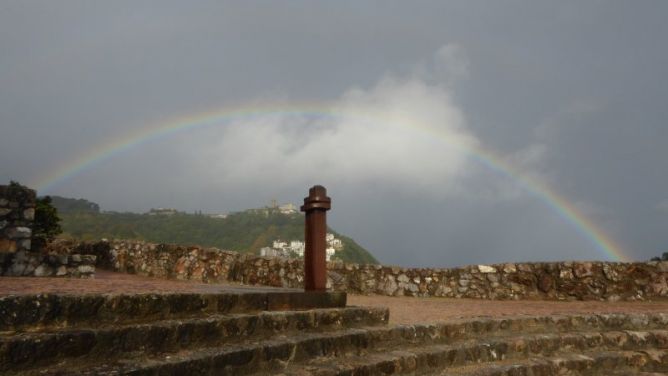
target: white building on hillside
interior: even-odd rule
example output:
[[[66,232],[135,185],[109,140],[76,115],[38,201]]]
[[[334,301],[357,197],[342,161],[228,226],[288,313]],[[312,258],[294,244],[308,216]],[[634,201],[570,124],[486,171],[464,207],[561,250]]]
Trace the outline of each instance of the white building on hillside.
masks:
[[[304,258],[305,244],[303,241],[295,240],[291,240],[290,242],[279,240],[274,240],[271,247],[264,247],[260,249],[260,255],[266,257]],[[341,250],[343,247],[341,240],[336,238],[333,234],[329,233],[326,236],[327,245],[326,252],[326,260],[330,261],[337,251]]]
[[[291,203],[287,203],[287,204],[280,205],[278,208],[280,212],[281,213],[286,215],[290,214],[294,214],[298,212],[298,210],[297,206]]]

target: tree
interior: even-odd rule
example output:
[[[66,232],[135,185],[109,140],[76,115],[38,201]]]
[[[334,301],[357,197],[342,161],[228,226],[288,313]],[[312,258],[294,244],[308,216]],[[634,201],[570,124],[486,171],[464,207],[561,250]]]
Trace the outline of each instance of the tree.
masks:
[[[46,244],[54,239],[58,235],[63,232],[59,223],[60,219],[58,216],[57,209],[52,204],[52,199],[48,196],[36,199],[35,215],[32,240],[33,244],[33,250],[41,250]]]
[[[664,252],[661,257],[654,257],[650,260],[653,261],[668,261],[668,252]]]

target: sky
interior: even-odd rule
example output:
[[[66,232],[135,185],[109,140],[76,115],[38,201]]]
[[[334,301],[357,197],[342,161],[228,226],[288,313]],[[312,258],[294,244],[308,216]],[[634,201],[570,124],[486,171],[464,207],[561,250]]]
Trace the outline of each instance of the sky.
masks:
[[[312,1],[46,1],[0,0],[0,185],[15,180],[37,189],[39,193],[86,199],[99,203],[103,210],[143,212],[155,207],[170,207],[189,212],[224,213],[268,205],[271,200],[300,204],[312,185],[323,184],[334,202],[327,221],[334,229],[355,239],[385,264],[437,267],[524,261],[585,260],[646,260],[668,250],[668,48],[668,2],[662,1]]]

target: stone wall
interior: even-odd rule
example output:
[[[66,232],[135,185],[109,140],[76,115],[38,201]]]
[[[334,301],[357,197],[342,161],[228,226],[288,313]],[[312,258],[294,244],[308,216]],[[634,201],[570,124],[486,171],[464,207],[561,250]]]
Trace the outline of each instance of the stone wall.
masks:
[[[640,263],[580,262],[512,263],[494,265],[476,265],[458,268],[406,268],[376,265],[362,265],[339,262],[328,262],[328,287],[349,293],[406,296],[494,299],[603,300],[648,300],[668,297],[668,262],[653,261]],[[64,247],[72,252],[98,255],[98,267],[112,270],[159,277],[208,282],[228,282],[285,287],[303,287],[303,261],[295,259],[269,258],[220,250],[214,248],[188,247],[130,241],[112,241],[93,243],[73,243]]]
[[[9,185],[0,185],[0,276],[19,276],[42,277],[50,276],[67,277],[81,277],[85,278],[94,276],[96,260],[95,256],[75,254],[48,254],[48,249],[43,252],[31,252],[31,242],[36,203],[36,191],[13,183]]]
[[[5,276],[36,277],[47,277],[51,276],[60,277],[72,277],[87,278],[94,277],[96,260],[95,256],[90,255],[70,254],[43,254],[21,250],[16,252],[0,252],[0,275]]]
[[[36,195],[35,191],[18,185],[11,184],[9,185],[0,185],[0,252],[15,252],[23,250],[31,250],[32,225],[34,220],[35,210]]]

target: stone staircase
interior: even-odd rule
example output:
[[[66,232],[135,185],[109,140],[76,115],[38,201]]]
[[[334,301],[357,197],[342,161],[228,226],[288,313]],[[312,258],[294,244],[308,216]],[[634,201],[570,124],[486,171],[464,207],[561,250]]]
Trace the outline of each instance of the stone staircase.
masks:
[[[268,375],[509,375],[668,375],[668,314],[622,314],[470,319],[430,325],[388,326],[388,310],[379,308],[345,307],[345,293],[322,293],[244,291],[244,293],[135,295],[123,296],[92,295],[74,296],[44,295],[0,298],[0,374],[5,375]]]

